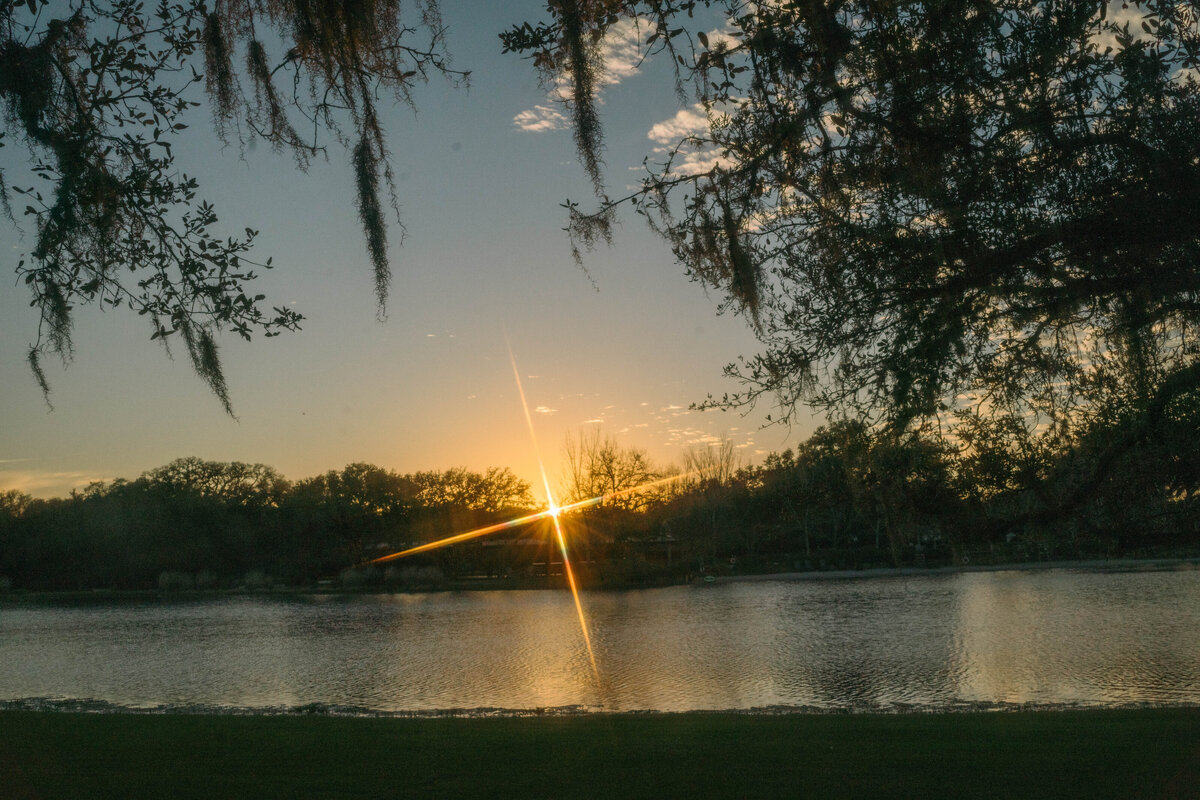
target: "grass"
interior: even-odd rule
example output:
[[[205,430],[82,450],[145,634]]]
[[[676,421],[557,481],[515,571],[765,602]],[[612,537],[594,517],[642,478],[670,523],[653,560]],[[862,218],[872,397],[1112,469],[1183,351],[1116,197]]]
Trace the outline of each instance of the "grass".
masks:
[[[0,711],[0,796],[13,800],[28,798],[566,798],[775,797],[850,798],[1200,798],[1200,709],[1135,710],[905,715],[807,715],[763,716],[707,714],[468,719],[425,719],[44,713]]]

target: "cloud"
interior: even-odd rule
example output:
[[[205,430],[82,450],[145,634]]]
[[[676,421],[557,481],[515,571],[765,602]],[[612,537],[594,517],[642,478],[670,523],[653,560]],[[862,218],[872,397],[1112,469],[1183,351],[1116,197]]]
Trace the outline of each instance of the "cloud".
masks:
[[[642,40],[652,28],[651,22],[639,18],[620,21],[609,28],[601,45],[601,54],[605,70],[597,79],[598,88],[617,85],[638,73],[644,60]],[[569,128],[569,121],[564,113],[552,105],[536,105],[531,109],[527,109],[514,116],[513,122],[520,130],[534,133],[561,130]],[[573,97],[573,83],[569,76],[560,75],[549,92],[548,101],[562,104]]]
[[[555,409],[542,405],[535,407],[534,412],[540,414],[548,414],[546,415],[557,413],[557,409]]]
[[[636,17],[632,19],[622,20],[609,28],[601,47],[602,55],[606,70],[602,80],[602,85],[615,85],[636,74],[644,60],[643,55],[642,40],[652,28],[648,21]]]
[[[688,108],[680,109],[672,118],[656,124],[651,128],[647,135],[649,139],[660,144],[673,144],[686,136],[701,136],[707,133],[709,129],[709,117],[702,104],[697,103]]]
[[[694,175],[709,172],[718,167],[726,167],[732,165],[733,160],[712,150],[679,154],[671,165],[671,173],[678,175]]]
[[[722,108],[709,108],[700,103],[681,109],[672,117],[652,126],[646,136],[658,145],[652,151],[664,159],[671,158],[670,172],[677,175],[692,175],[710,171],[716,167],[732,165],[733,161],[729,156],[708,141],[712,127],[720,124],[729,118],[729,112]]]
[[[29,494],[42,497],[67,495],[73,489],[84,487],[93,482],[110,480],[109,478],[84,472],[72,471],[38,471],[0,470],[0,488],[13,489]]]
[[[528,109],[517,114],[513,119],[514,124],[522,131],[538,133],[566,129],[568,125],[568,121],[565,115],[553,107],[542,105],[537,105],[532,109]]]

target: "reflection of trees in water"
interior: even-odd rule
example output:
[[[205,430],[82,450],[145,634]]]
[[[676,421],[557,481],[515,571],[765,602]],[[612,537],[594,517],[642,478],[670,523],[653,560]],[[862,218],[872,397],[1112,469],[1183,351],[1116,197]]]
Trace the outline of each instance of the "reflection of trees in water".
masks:
[[[803,599],[792,603],[780,617],[782,623],[803,618],[807,626],[790,639],[781,628],[779,641],[788,643],[780,665],[788,677],[789,690],[811,693],[813,704],[841,706],[937,703],[951,698],[947,679],[953,671],[954,621],[957,593],[947,590],[946,579],[912,581],[895,579],[878,581],[864,580],[812,583],[803,587]]]
[[[602,679],[597,691],[569,596],[556,592],[498,592],[383,595],[285,600],[270,595],[198,602],[6,609],[0,620],[5,659],[0,659],[0,684],[14,697],[88,697],[115,703],[344,704],[391,710],[490,706],[527,707],[604,703],[607,709],[749,708],[770,705],[865,708],[906,704],[936,706],[961,702],[1115,703],[1200,702],[1200,572],[1105,575],[1058,573],[975,574],[923,579],[728,584],[702,588],[583,593]]]
[[[1058,572],[1033,574],[1012,572],[962,575],[963,597],[959,631],[959,654],[969,662],[959,691],[965,699],[995,702],[1098,702],[1171,701],[1179,698],[1181,688],[1196,684],[1195,665],[1200,657],[1200,583],[1195,574],[1134,573],[1104,574]]]

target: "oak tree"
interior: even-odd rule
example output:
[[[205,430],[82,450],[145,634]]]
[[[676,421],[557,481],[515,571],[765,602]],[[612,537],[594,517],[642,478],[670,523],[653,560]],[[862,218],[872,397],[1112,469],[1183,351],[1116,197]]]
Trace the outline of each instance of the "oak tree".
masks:
[[[126,309],[148,318],[154,339],[181,338],[196,371],[231,410],[214,334],[229,330],[247,339],[297,329],[303,317],[291,308],[271,305],[250,287],[259,270],[271,268],[271,259],[252,254],[257,231],[240,225],[235,233],[219,225],[217,209],[203,198],[199,180],[178,170],[173,147],[206,93],[218,133],[225,142],[245,146],[256,139],[293,154],[300,169],[334,143],[351,153],[358,213],[363,226],[381,315],[389,288],[386,205],[399,211],[379,107],[385,100],[411,104],[414,84],[440,74],[459,84],[468,76],[449,65],[436,0],[99,0],[5,0],[0,3],[0,145],[23,150],[30,166],[0,168],[0,204],[8,219],[30,235],[31,246],[15,268],[40,318],[27,358],[43,393],[50,392],[41,361],[47,353],[70,359],[73,309],[81,305]]]
[[[704,124],[680,138],[631,195],[612,199],[602,190],[595,211],[568,202],[573,237],[585,248],[608,236],[617,209],[631,207],[664,236],[688,274],[724,292],[727,306],[745,315],[761,341],[762,351],[728,367],[745,388],[716,402],[737,407],[773,397],[787,420],[802,403],[858,413],[898,429],[930,420],[1007,413],[1028,431],[1066,426],[1103,394],[1124,395],[1151,412],[1200,382],[1195,333],[1200,311],[1200,14],[1194,4],[1157,0],[1117,3],[1052,0],[679,0],[555,0],[546,21],[514,27],[502,36],[506,48],[528,55],[545,74],[569,81],[577,140],[590,173],[603,154],[594,87],[603,69],[603,35],[622,19],[643,22],[645,57],[668,55]]]

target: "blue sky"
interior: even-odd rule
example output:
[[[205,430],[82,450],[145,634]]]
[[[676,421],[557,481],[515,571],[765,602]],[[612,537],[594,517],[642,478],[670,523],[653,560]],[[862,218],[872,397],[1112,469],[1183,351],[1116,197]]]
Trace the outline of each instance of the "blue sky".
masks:
[[[555,483],[565,433],[595,425],[664,464],[680,461],[683,450],[727,435],[747,462],[802,440],[813,426],[760,429],[770,407],[750,414],[687,411],[690,403],[738,388],[720,374],[724,364],[757,348],[744,320],[715,314],[718,299],[687,279],[666,246],[632,214],[624,215],[615,246],[590,255],[583,273],[570,259],[561,202],[591,198],[569,131],[555,122],[552,103],[527,62],[501,53],[497,33],[511,22],[538,18],[541,4],[443,2],[456,67],[473,71],[469,90],[452,90],[437,78],[414,93],[418,109],[392,108],[386,121],[407,237],[391,228],[392,289],[387,322],[377,322],[369,263],[355,211],[348,155],[333,146],[329,161],[300,174],[286,155],[219,147],[203,108],[175,152],[233,232],[249,226],[261,231],[257,253],[279,265],[258,282],[272,303],[292,303],[308,317],[302,332],[247,344],[231,336],[220,341],[237,420],[228,418],[182,356],[168,360],[140,317],[80,307],[76,316],[76,360],[66,369],[48,361],[54,411],[48,411],[24,361],[36,322],[23,287],[10,277],[0,299],[0,488],[19,488],[39,496],[60,495],[95,479],[130,478],[179,456],[268,463],[293,480],[361,460],[399,471],[507,465],[538,488],[541,484],[504,342],[510,341],[525,384],[541,449]],[[625,47],[602,94],[608,185],[614,194],[635,181],[642,159],[659,144],[649,136],[685,125],[665,64],[650,62],[636,71]],[[27,244],[6,224],[0,238],[10,268]],[[22,153],[8,146],[0,151],[6,171]]]

